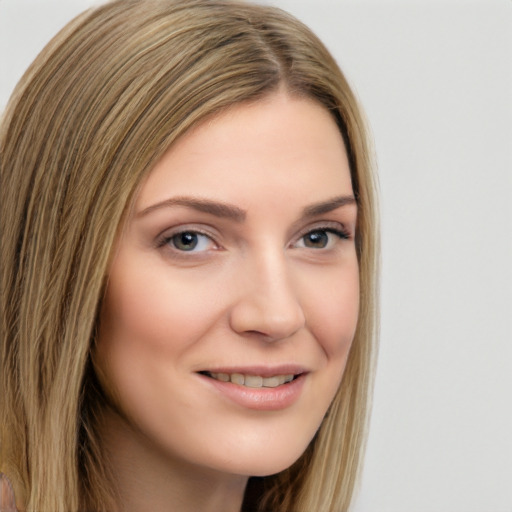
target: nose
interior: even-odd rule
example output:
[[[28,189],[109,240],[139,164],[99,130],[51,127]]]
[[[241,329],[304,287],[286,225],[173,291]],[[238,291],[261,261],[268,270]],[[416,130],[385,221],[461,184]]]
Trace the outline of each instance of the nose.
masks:
[[[240,284],[238,297],[230,310],[230,323],[233,330],[242,335],[255,334],[267,341],[276,341],[288,338],[304,327],[306,321],[304,311],[299,299],[299,295],[294,286],[284,255],[266,255],[268,256],[245,266],[242,271],[244,275],[238,280]]]

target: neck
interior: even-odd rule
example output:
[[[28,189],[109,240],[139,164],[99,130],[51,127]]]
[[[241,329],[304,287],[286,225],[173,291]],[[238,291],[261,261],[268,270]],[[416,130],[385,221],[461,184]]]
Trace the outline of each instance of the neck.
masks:
[[[223,473],[174,458],[130,425],[116,413],[109,409],[106,413],[103,421],[101,437],[110,468],[117,497],[118,512],[194,512],[240,512],[248,477]]]

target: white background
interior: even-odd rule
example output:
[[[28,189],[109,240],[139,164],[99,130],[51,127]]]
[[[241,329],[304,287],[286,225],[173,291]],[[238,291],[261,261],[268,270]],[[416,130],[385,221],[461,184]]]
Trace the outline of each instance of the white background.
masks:
[[[383,234],[382,337],[373,418],[364,477],[354,512],[512,512],[512,0],[453,1],[277,0],[269,2],[287,9],[311,26],[333,52],[364,104],[374,132],[380,174]],[[99,2],[87,0],[0,0],[0,108],[4,106],[14,85],[39,50],[66,21],[86,7]]]

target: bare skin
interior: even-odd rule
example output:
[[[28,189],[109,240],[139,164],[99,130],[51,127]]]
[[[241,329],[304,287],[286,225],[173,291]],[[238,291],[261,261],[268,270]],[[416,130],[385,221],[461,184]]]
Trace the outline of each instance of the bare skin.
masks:
[[[115,413],[106,414],[103,441],[109,457],[109,462],[115,469],[116,486],[119,503],[119,512],[157,511],[196,512],[217,512],[221,510],[227,512],[239,512],[248,478],[233,474],[231,478],[213,471],[206,477],[203,469],[182,461],[173,461],[168,459],[165,452],[160,449],[141,433],[131,431],[131,427]],[[169,476],[169,469],[178,463],[180,467],[180,471],[173,471]]]

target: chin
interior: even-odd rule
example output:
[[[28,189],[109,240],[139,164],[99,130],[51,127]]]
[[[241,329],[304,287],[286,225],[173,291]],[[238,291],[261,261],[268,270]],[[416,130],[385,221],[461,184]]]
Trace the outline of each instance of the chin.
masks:
[[[306,448],[301,446],[300,448],[293,450],[277,450],[270,447],[262,447],[254,454],[247,454],[244,456],[237,457],[237,460],[232,460],[226,462],[224,468],[233,473],[249,477],[264,477],[273,475],[281,472],[292,466],[303,454]]]

